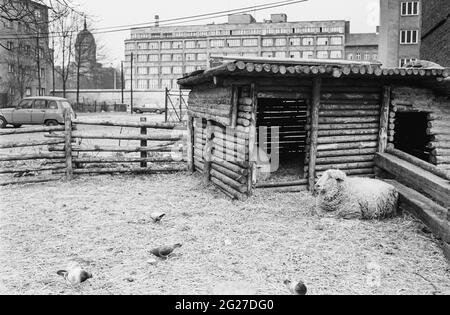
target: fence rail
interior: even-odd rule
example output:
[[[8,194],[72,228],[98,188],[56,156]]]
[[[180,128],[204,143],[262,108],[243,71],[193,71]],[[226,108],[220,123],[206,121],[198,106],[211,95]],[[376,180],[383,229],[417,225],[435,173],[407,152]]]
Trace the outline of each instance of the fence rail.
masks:
[[[0,166],[0,175],[6,175],[17,174],[21,176],[32,173],[34,178],[17,179],[0,182],[0,186],[16,184],[38,183],[64,179],[68,181],[72,180],[75,176],[87,174],[121,174],[125,173],[136,174],[149,174],[178,172],[186,169],[185,146],[185,126],[175,123],[155,123],[149,122],[143,117],[140,122],[122,122],[98,119],[71,119],[71,114],[65,113],[65,122],[63,126],[13,129],[0,130],[0,136],[43,133],[43,140],[29,140],[0,142],[0,149],[14,149],[19,148],[46,147],[47,151],[42,151],[26,154],[17,154],[13,153],[5,154],[0,153],[0,162],[37,162],[41,161],[41,165],[27,165],[23,167],[8,167]],[[100,132],[85,130],[79,132],[78,127],[83,126],[116,127],[138,129],[137,134],[115,134],[109,130]],[[118,146],[102,144],[80,144],[87,140],[140,141],[140,145],[130,145]],[[112,155],[104,156],[98,155],[112,152]],[[139,153],[139,157],[126,155]],[[51,174],[42,175],[43,171]]]

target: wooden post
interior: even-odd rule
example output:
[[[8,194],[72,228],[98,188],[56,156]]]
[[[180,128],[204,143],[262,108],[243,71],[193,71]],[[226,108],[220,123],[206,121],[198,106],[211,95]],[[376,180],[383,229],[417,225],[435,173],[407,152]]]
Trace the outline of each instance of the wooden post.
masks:
[[[69,181],[73,179],[73,173],[72,152],[72,126],[71,113],[69,110],[65,110],[64,112],[65,130],[65,149],[66,171],[66,180]]]
[[[235,86],[232,86],[232,97],[231,116],[231,128],[235,129],[237,126],[238,114],[238,110],[239,104],[238,106],[239,98],[239,88]]]
[[[192,172],[193,173],[195,172],[194,157],[194,138],[195,134],[194,129],[194,118],[190,115],[188,115],[187,126],[187,153],[188,171]]]
[[[311,131],[309,165],[309,190],[312,191],[314,190],[315,182],[316,168],[317,150],[318,142],[319,120],[319,115],[321,99],[321,92],[322,78],[314,78],[313,84],[313,88],[311,112]]]
[[[383,86],[383,98],[381,112],[380,124],[379,139],[378,152],[383,153],[386,151],[388,143],[388,136],[389,118],[389,114],[391,99],[391,86]]]
[[[206,129],[206,144],[204,150],[204,172],[203,170],[204,182],[205,184],[209,184],[210,180],[211,172],[212,157],[213,141],[213,128],[212,121],[208,119]]]
[[[256,84],[253,83],[251,86],[251,95],[253,106],[251,114],[252,118],[251,119],[250,131],[248,143],[249,151],[249,163],[248,188],[248,195],[251,196],[253,192],[254,187],[257,182],[257,167],[258,151],[254,151],[257,146],[257,108],[258,104],[257,99],[257,89]]]
[[[168,110],[169,112],[168,103],[168,89],[166,86],[165,91],[165,121],[167,124],[168,120]]]
[[[141,135],[147,135],[147,128],[145,127],[141,127]],[[141,147],[145,148],[148,145],[147,140],[141,140]],[[147,157],[147,152],[141,152],[141,157],[142,159],[146,159]],[[145,161],[141,162],[141,168],[147,168],[147,162],[143,162]],[[147,118],[145,117],[141,117],[140,120],[142,123],[146,123],[147,122]]]

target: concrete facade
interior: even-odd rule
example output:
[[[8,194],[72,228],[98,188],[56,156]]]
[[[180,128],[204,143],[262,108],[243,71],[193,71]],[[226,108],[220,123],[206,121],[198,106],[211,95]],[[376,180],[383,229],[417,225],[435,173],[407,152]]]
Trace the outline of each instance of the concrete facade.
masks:
[[[280,14],[275,14],[270,21],[262,23],[256,23],[252,17],[247,15],[230,17],[230,23],[193,26],[187,26],[165,27],[161,26],[133,29],[131,33],[131,38],[125,41],[125,85],[127,89],[131,89],[131,57],[133,53],[133,89],[139,90],[154,89],[177,89],[176,80],[184,74],[207,68],[211,55],[234,55],[250,57],[305,58],[334,59],[344,59],[346,38],[349,31],[349,21],[317,21],[295,22],[278,22],[287,20],[287,16]],[[243,20],[248,23],[235,23]]]
[[[375,33],[361,33],[357,34],[348,34],[346,38],[346,60],[365,61],[379,61],[379,49],[378,45],[379,39],[379,35]]]
[[[395,67],[402,66],[405,62],[420,59],[421,33],[421,25],[422,21],[421,14],[422,9],[421,4],[421,0],[410,1],[404,0],[380,0],[380,24],[379,47],[380,60],[385,67]],[[417,43],[401,43],[402,31],[409,32],[417,32]],[[409,14],[407,9],[404,13],[404,6],[414,5],[417,2],[417,13]]]
[[[428,0],[423,2],[422,7],[422,34],[421,59],[431,61],[439,64],[443,66],[450,67],[450,1],[446,0]]]
[[[40,35],[38,39],[35,37],[38,29],[41,34],[48,34],[48,8],[32,1],[26,0],[22,2],[24,6],[29,6],[33,10],[25,9],[30,11],[30,16],[25,15],[20,21],[11,21],[5,18],[0,18],[0,107],[10,106],[19,101],[22,97],[31,96],[47,95],[51,91],[52,84],[50,59],[49,38],[45,35]],[[16,5],[16,9],[23,10],[20,12],[25,12],[20,5]],[[39,75],[40,77],[40,89],[39,86]],[[39,50],[39,59],[37,53]]]

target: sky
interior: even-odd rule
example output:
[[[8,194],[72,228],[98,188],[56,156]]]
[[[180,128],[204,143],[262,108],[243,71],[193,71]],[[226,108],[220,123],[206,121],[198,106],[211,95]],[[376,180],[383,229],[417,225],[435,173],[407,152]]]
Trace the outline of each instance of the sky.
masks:
[[[269,3],[278,2],[277,0],[223,0],[219,1],[205,0],[152,0],[79,0],[80,10],[93,17],[90,23],[97,28],[152,22],[155,15],[159,15],[161,20],[169,19],[233,9]],[[258,22],[269,18],[271,13],[286,13],[289,21],[328,20],[347,20],[351,22],[351,32],[358,33],[375,32],[376,27],[379,23],[379,0],[310,0],[306,2],[262,11],[252,12]],[[102,48],[102,53],[107,55],[107,60],[103,62],[107,65],[117,66],[124,57],[124,40],[130,36],[130,31],[116,33],[95,35]],[[223,19],[195,22],[195,24],[217,23],[227,21]]]

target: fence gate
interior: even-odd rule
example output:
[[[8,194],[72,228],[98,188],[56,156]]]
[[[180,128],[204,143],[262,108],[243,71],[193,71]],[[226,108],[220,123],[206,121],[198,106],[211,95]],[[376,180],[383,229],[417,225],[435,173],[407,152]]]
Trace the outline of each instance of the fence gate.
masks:
[[[181,90],[175,90],[173,91],[167,88],[166,87],[165,94],[165,122],[167,123],[171,122],[176,123],[185,121],[187,118],[187,95]]]

